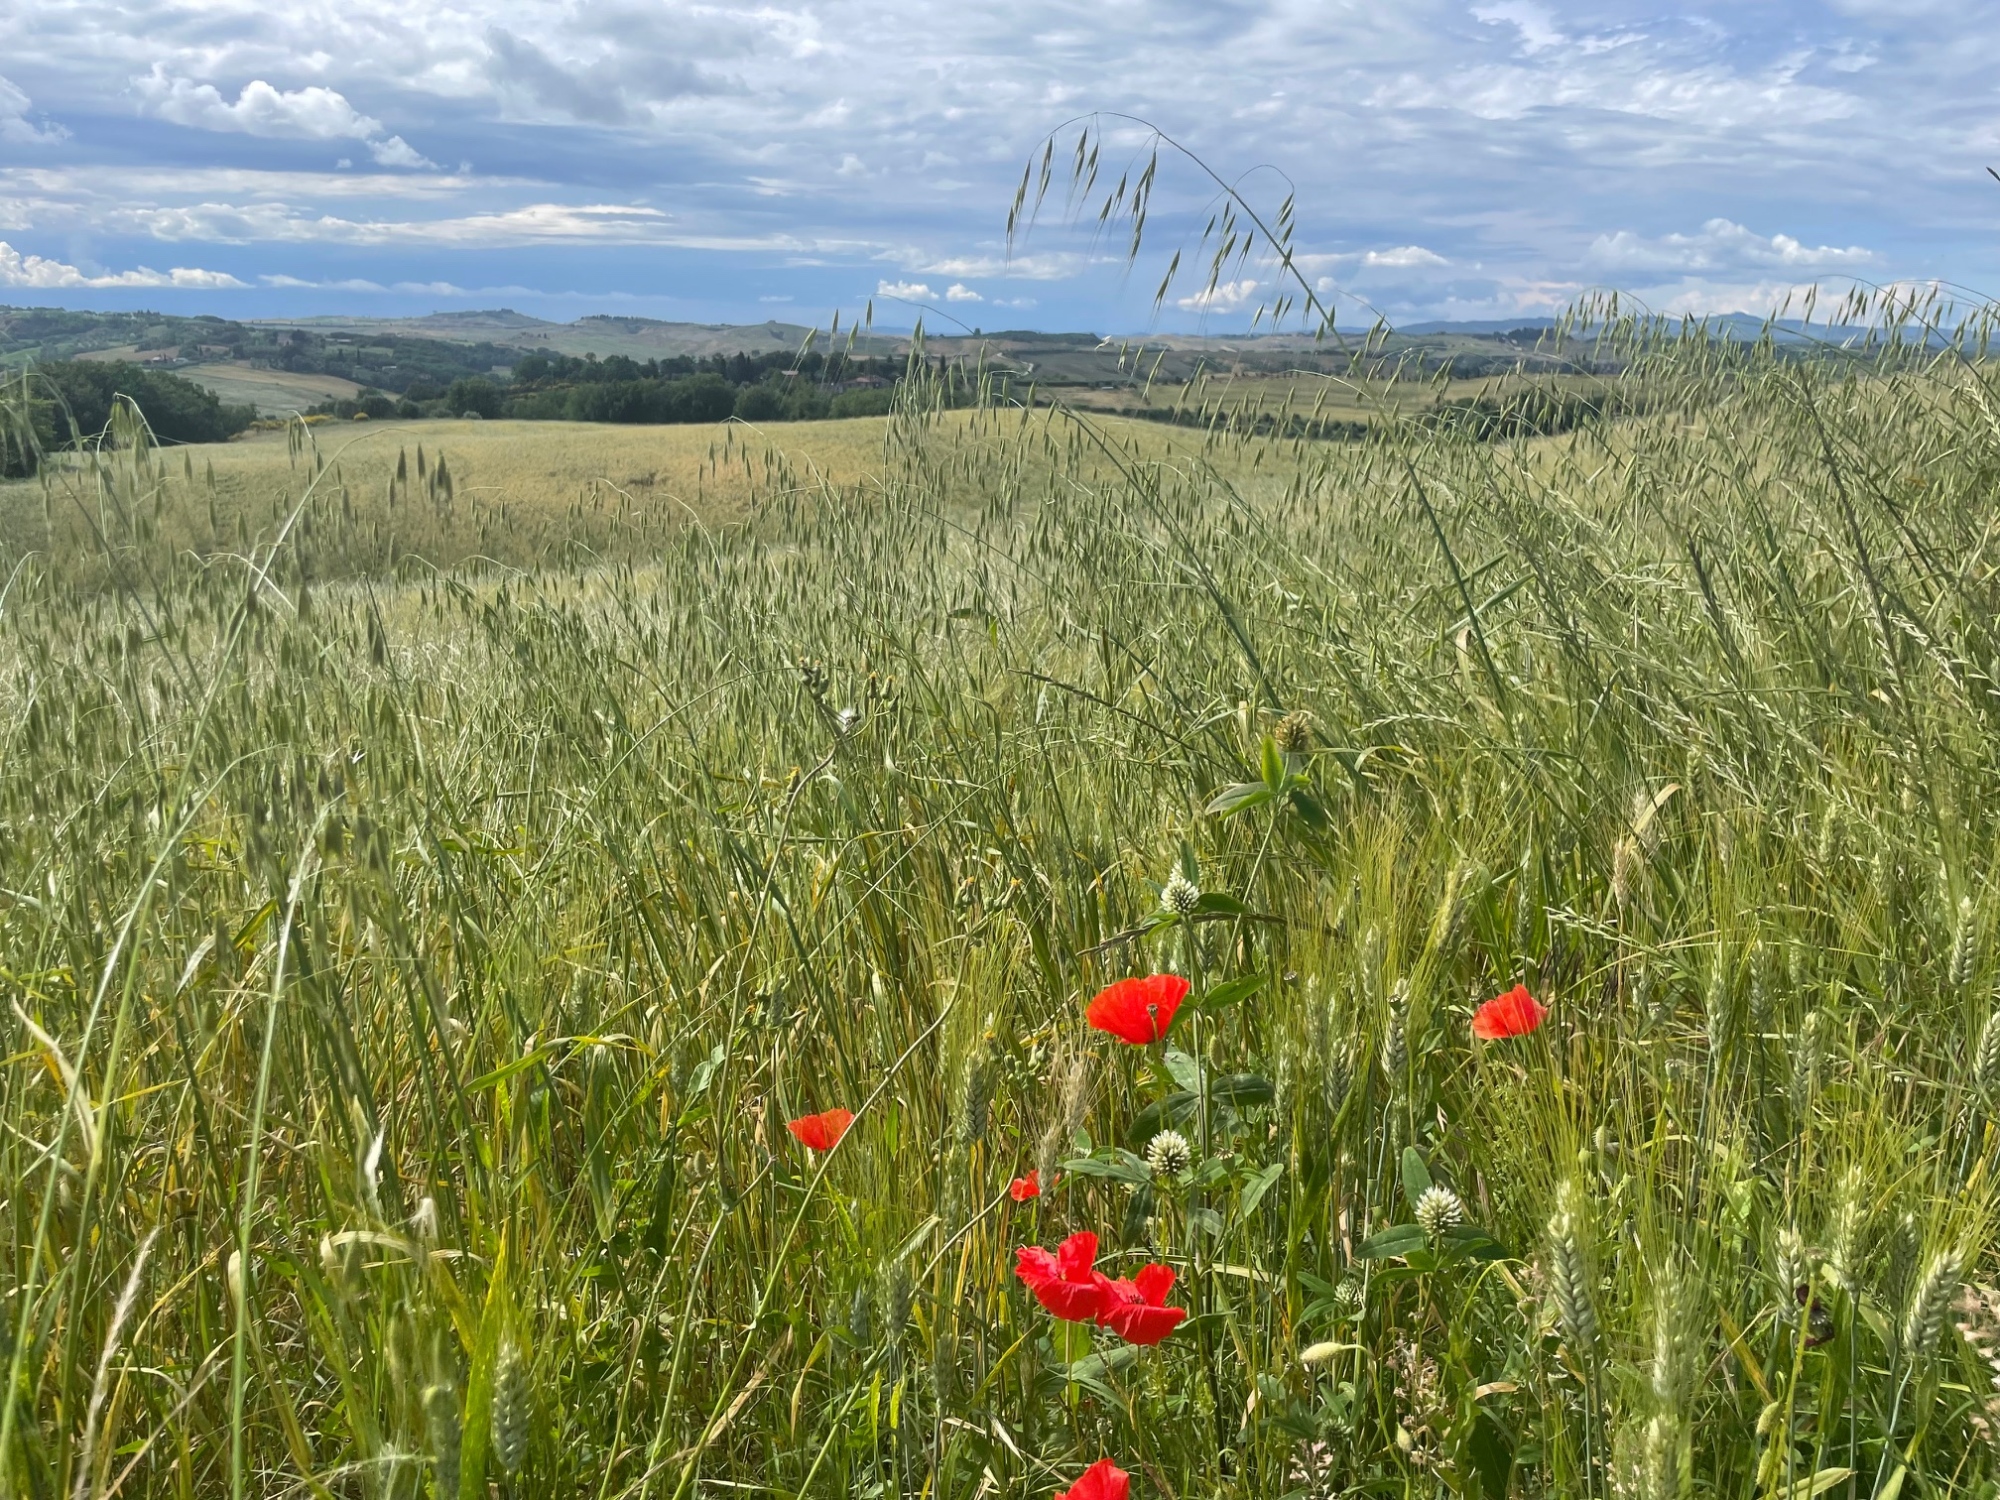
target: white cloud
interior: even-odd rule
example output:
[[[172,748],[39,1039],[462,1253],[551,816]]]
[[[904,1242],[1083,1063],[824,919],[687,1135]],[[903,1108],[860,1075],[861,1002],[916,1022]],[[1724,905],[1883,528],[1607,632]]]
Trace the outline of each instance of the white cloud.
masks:
[[[339,91],[316,85],[285,92],[260,79],[245,84],[233,103],[226,101],[216,86],[169,74],[157,61],[149,74],[132,80],[146,110],[159,119],[197,129],[267,138],[318,140],[357,140],[365,143],[377,164],[395,167],[435,167],[398,135],[385,135],[381,122],[357,110]]]
[[[955,283],[948,287],[945,296],[948,301],[955,302],[977,303],[986,300],[979,292],[960,283]]]
[[[879,281],[876,292],[877,296],[908,301],[930,301],[935,299],[935,293],[929,285],[921,282],[899,280],[893,281],[884,279]]]
[[[1600,236],[1591,244],[1588,258],[1594,265],[1617,270],[1669,270],[1696,271],[1761,266],[1835,269],[1876,264],[1877,253],[1862,247],[1806,246],[1796,238],[1781,233],[1765,238],[1730,220],[1718,217],[1708,220],[1695,235],[1674,233],[1649,239],[1627,230]]]
[[[859,156],[851,152],[843,153],[841,162],[835,174],[841,177],[858,177],[867,175],[867,168]]]
[[[1399,269],[1446,266],[1451,263],[1446,258],[1422,246],[1412,244],[1381,251],[1368,251],[1361,256],[1361,266],[1369,268],[1394,268]]]
[[[1476,5],[1471,9],[1475,18],[1489,25],[1513,25],[1518,32],[1523,50],[1533,54],[1562,44],[1567,39],[1556,27],[1552,16],[1544,6],[1525,0],[1498,0],[1498,3]]]
[[[1079,274],[1090,262],[1090,258],[1072,252],[1046,252],[1018,255],[1006,258],[987,256],[960,256],[924,261],[914,267],[917,271],[946,276],[985,278],[1017,278],[1048,281],[1069,279]]]
[[[31,145],[52,144],[64,138],[68,134],[62,127],[53,125],[36,126],[26,118],[32,102],[29,96],[5,77],[0,75],[0,142]]]
[[[368,140],[383,133],[380,122],[357,111],[340,92],[315,85],[288,93],[258,79],[243,86],[234,104],[225,101],[216,86],[170,75],[162,64],[155,64],[150,74],[132,81],[149,113],[170,122],[208,131],[241,133],[255,136],[320,140],[350,139]]]
[[[92,275],[69,263],[17,251],[8,243],[0,240],[0,287],[51,289],[131,287],[154,288],[209,289],[242,288],[245,284],[230,274],[193,268],[175,267],[164,273],[144,267],[118,273]]]
[[[430,161],[405,142],[401,136],[392,135],[382,140],[369,142],[370,153],[377,164],[392,167],[435,169],[436,164]]]
[[[1232,312],[1242,308],[1254,299],[1260,284],[1257,280],[1245,278],[1221,283],[1212,288],[1205,288],[1191,295],[1177,299],[1177,305],[1186,310]]]

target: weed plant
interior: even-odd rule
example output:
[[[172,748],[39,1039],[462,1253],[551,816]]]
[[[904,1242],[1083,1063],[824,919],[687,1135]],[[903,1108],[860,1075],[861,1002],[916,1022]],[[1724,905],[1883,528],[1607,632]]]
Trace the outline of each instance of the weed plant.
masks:
[[[674,526],[616,565],[438,573],[345,530],[329,483],[217,547],[163,545],[203,492],[128,410],[83,467],[49,471],[49,506],[76,520],[0,573],[0,929],[7,1039],[0,1079],[0,1487],[15,1496],[1047,1496],[1108,1455],[1150,1496],[1990,1496],[1995,1327],[1993,1216],[2000,618],[2000,380],[1953,349],[1839,364],[1627,326],[1617,401],[1560,436],[1499,442],[1449,424],[1380,420],[1358,442],[1289,443],[1213,430],[1194,453],[1147,457],[1049,409],[942,416],[912,377],[873,480],[846,488],[775,468],[739,527]],[[1110,1274],[1167,1264],[1188,1320],[1151,1348],[1049,1317],[1014,1275],[1015,1251],[1088,1230]],[[1164,1042],[1127,1046],[1085,1025],[1085,1003],[1109,981],[1179,973],[1190,996]],[[1521,983],[1548,1011],[1536,1031],[1475,1041],[1473,1007]],[[786,1122],[839,1108],[855,1120],[811,1151]]]

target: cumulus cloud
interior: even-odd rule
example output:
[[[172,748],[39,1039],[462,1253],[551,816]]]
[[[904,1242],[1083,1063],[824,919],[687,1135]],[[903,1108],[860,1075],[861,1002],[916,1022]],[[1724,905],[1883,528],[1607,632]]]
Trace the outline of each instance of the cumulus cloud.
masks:
[[[231,274],[178,266],[162,273],[146,267],[111,274],[90,274],[69,263],[20,252],[5,241],[0,241],[0,287],[51,289],[137,287],[141,288],[238,289],[246,285]]]
[[[28,95],[4,76],[0,76],[0,142],[29,145],[51,144],[64,138],[68,133],[59,126],[49,125],[37,126],[26,118],[32,102]]]
[[[132,80],[146,111],[159,119],[196,129],[269,138],[316,140],[356,140],[366,144],[377,164],[401,167],[430,167],[434,165],[397,135],[387,135],[381,122],[359,111],[339,91],[316,85],[286,92],[260,79],[245,83],[234,102],[228,102],[214,85],[168,74],[164,65],[156,62],[149,74]]]
[[[892,281],[885,279],[878,281],[876,296],[907,301],[930,301],[935,299],[935,293],[929,285],[921,282],[901,280]]]
[[[1257,280],[1245,278],[1221,283],[1217,285],[1177,299],[1177,306],[1192,311],[1212,311],[1231,312],[1239,310],[1254,300],[1260,284]]]
[[[1450,264],[1447,258],[1420,245],[1411,244],[1380,251],[1369,250],[1360,257],[1360,264],[1366,268],[1385,268],[1402,269],[1445,266]]]
[[[1595,265],[1616,271],[1708,271],[1760,266],[1837,269],[1873,265],[1880,259],[1875,252],[1863,247],[1808,246],[1783,232],[1766,238],[1731,220],[1711,218],[1694,234],[1673,233],[1650,240],[1626,229],[1600,236],[1590,246],[1589,259]]]
[[[960,283],[955,283],[947,288],[945,295],[948,301],[955,302],[977,303],[986,300],[979,292]]]

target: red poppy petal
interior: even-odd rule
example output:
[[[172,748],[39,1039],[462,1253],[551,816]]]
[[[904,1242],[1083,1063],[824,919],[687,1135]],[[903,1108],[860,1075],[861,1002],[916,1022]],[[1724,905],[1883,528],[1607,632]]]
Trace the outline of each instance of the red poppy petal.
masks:
[[[1025,1175],[1014,1179],[1010,1184],[1008,1191],[1013,1201],[1020,1203],[1039,1197],[1041,1193],[1037,1171],[1032,1170]]]
[[[1075,1281],[1058,1278],[1031,1285],[1031,1290],[1041,1305],[1054,1316],[1065,1321],[1088,1322],[1097,1320],[1104,1308],[1104,1291],[1095,1281]]]
[[[1147,1346],[1156,1345],[1170,1335],[1188,1314],[1185,1308],[1156,1306],[1139,1303],[1127,1303],[1108,1310],[1099,1321],[1129,1343]]]
[[[1042,1247],[1030,1246],[1017,1249],[1016,1274],[1021,1281],[1032,1289],[1044,1284],[1060,1279],[1060,1272],[1055,1257]]]
[[[1176,1280],[1176,1275],[1171,1267],[1156,1263],[1150,1263],[1142,1268],[1133,1279],[1139,1299],[1145,1304],[1156,1308],[1163,1306]]]
[[[1129,1474],[1116,1466],[1109,1458],[1104,1458],[1091,1465],[1068,1490],[1060,1492],[1053,1500],[1128,1500],[1130,1483]]]
[[[1530,1034],[1538,1028],[1548,1012],[1523,985],[1517,985],[1512,990],[1481,1005],[1475,1013],[1472,1024],[1473,1034],[1480,1039],[1489,1041]]]
[[[1119,981],[1100,991],[1087,1008],[1086,1019],[1091,1026],[1134,1045],[1145,1045],[1163,1038],[1188,990],[1188,980],[1176,975],[1162,974]]]
[[[1097,1254],[1098,1238],[1093,1232],[1081,1231],[1067,1237],[1057,1249],[1057,1261],[1063,1277],[1070,1280],[1084,1280],[1089,1278]]]
[[[1100,1276],[1100,1286],[1103,1296],[1103,1309],[1098,1318],[1099,1324],[1104,1324],[1110,1311],[1118,1306],[1141,1302],[1140,1294],[1132,1281],[1123,1279],[1115,1280]]]
[[[842,1108],[834,1108],[815,1115],[806,1116],[787,1122],[787,1129],[800,1143],[811,1149],[822,1151],[830,1150],[844,1135],[855,1117],[852,1112]]]

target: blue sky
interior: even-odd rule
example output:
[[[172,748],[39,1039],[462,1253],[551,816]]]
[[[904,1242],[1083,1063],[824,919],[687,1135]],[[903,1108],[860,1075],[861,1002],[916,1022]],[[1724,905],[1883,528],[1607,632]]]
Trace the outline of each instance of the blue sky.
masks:
[[[1009,257],[1004,217],[1023,164],[1051,129],[1091,111],[1141,116],[1173,134],[1268,208],[1295,190],[1305,271],[1355,321],[1546,316],[1587,288],[1618,287],[1663,312],[1763,311],[1800,286],[1937,280],[2000,296],[2000,74],[2000,5],[1932,0],[1579,5],[1522,0],[1015,0],[937,5],[901,0],[445,0],[301,0],[30,0],[0,8],[0,301],[272,316],[507,306],[561,320],[599,311],[702,321],[816,320],[875,301],[877,322],[907,326],[917,302],[977,326],[1241,331],[1275,286],[1269,266],[1243,266],[1209,299],[1190,281],[1153,310],[1159,257],[1192,243],[1214,200],[1193,170],[1164,162],[1142,265],[1053,211]],[[1143,148],[1143,131],[1109,122],[1105,178]]]

